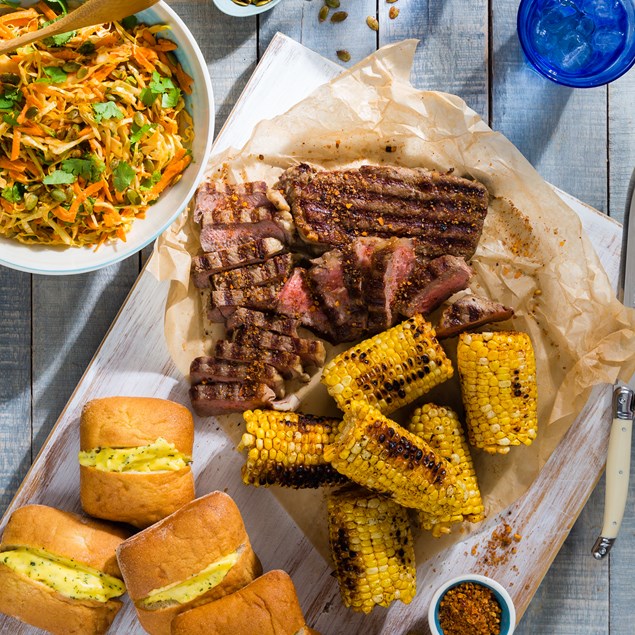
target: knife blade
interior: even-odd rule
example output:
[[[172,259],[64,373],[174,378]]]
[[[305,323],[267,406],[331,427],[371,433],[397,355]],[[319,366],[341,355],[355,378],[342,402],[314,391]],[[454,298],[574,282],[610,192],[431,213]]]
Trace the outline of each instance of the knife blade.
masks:
[[[628,495],[633,421],[635,414],[635,392],[629,386],[617,385],[614,390],[613,401],[613,418],[607,455],[604,516],[602,530],[592,549],[593,556],[599,560],[605,557],[611,549],[618,535],[623,518]],[[618,298],[628,307],[635,308],[635,189],[634,187],[623,227],[623,237],[620,276],[618,287]]]

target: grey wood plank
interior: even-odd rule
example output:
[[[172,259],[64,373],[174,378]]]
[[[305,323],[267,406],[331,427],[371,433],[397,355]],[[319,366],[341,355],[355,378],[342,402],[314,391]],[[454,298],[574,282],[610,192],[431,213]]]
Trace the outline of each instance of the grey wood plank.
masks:
[[[492,0],[492,102],[491,125],[509,138],[533,164],[545,179],[601,211],[607,211],[607,87],[579,90],[559,86],[543,78],[533,71],[525,61],[516,35],[516,14],[518,3],[511,3],[504,0]]]
[[[31,464],[31,275],[0,267],[0,508],[5,509]]]
[[[627,196],[630,192],[629,187],[630,182],[632,188],[635,183],[635,107],[635,70],[631,69],[626,75],[609,85],[608,89],[609,101],[609,121],[608,125],[609,147],[609,214],[618,221],[623,221],[626,205]]]
[[[359,61],[377,49],[377,34],[366,25],[366,16],[376,16],[377,6],[376,0],[341,0],[340,9],[331,9],[329,17],[325,22],[318,22],[318,13],[324,4],[323,0],[285,0],[271,11],[260,16],[259,41],[259,55],[264,52],[274,35],[279,31],[298,41],[327,58],[348,67]],[[337,11],[345,11],[348,15],[347,19],[340,23],[331,23],[330,18]],[[347,50],[351,56],[350,62],[346,63],[340,61],[335,53],[339,50]]]
[[[446,0],[442,2],[435,0],[400,0],[393,4],[379,0],[379,45],[408,38],[420,39],[413,68],[413,83],[416,87],[428,90],[438,90],[459,95],[487,121],[488,115],[488,0]],[[399,15],[394,19],[390,19],[389,12],[391,8],[399,9]]]
[[[138,257],[134,256],[122,262],[91,273],[74,276],[33,276],[33,387],[33,454],[39,450],[73,391],[115,317],[139,272]]]

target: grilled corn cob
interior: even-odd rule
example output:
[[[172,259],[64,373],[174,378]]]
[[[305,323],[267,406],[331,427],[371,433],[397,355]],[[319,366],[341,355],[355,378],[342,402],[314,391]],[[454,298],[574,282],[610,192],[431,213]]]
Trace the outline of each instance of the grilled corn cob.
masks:
[[[445,516],[435,516],[422,512],[418,513],[422,528],[432,531],[433,536],[438,537],[451,532],[451,525],[466,520],[470,522],[478,522],[484,519],[484,508],[469,448],[457,415],[452,409],[429,403],[415,410],[406,429],[423,439],[442,457],[449,461],[457,470],[456,488],[458,493],[456,497],[462,504]]]
[[[471,444],[490,453],[507,453],[512,445],[531,444],[537,433],[537,395],[535,358],[530,338],[526,333],[514,332],[491,332],[487,333],[461,333],[458,345],[458,366],[464,406],[466,411],[468,438]]]
[[[414,550],[409,519],[407,510],[386,497],[355,488],[332,493],[327,500],[329,540],[343,603],[354,610],[368,613],[377,605],[386,607],[397,599],[409,604],[416,592],[416,575]]]
[[[347,480],[323,459],[323,447],[334,440],[338,428],[341,422],[337,419],[309,415],[268,410],[244,411],[247,432],[243,434],[239,450],[248,449],[246,462],[242,469],[243,483],[258,486],[278,485],[297,488],[313,488],[321,486],[342,483]]]
[[[434,328],[418,314],[404,322],[359,344],[336,357],[323,368],[322,381],[340,409],[345,410],[348,403],[354,400],[365,400],[376,407],[384,414],[388,414],[413,401],[453,375],[453,369],[450,361],[435,338]]]
[[[324,457],[337,471],[369,489],[389,495],[401,505],[440,515],[459,504],[455,499],[455,470],[447,461],[436,454],[425,441],[384,416],[374,407],[364,402],[352,402],[345,414],[343,424],[333,443],[325,448]]]

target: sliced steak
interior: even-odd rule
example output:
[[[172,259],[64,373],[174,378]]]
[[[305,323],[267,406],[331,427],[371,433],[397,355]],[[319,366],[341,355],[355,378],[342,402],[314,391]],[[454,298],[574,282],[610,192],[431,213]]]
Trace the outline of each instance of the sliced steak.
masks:
[[[233,224],[224,226],[210,225],[202,227],[200,235],[200,241],[202,249],[206,252],[223,249],[228,245],[237,245],[250,242],[259,239],[274,238],[282,242],[287,242],[287,234],[273,219],[255,223]]]
[[[328,340],[333,341],[333,331],[328,319],[314,296],[307,279],[306,270],[300,268],[296,268],[279,293],[275,307],[276,312],[299,320],[302,325],[314,331]]]
[[[413,240],[394,238],[377,246],[371,257],[371,265],[369,274],[365,276],[363,288],[369,312],[368,329],[371,333],[377,333],[385,330],[396,324],[398,313],[393,308],[393,303],[399,288],[407,280],[415,265],[416,259]]]
[[[192,387],[189,392],[193,409],[200,416],[214,416],[239,412],[260,408],[270,407],[275,396],[272,390],[264,383],[220,383],[199,384]]]
[[[317,259],[312,261],[312,265],[308,271],[308,276],[315,294],[334,328],[339,342],[356,340],[362,335],[366,328],[368,313],[362,300],[360,270],[352,263],[346,264],[344,253],[336,249],[327,252]]]
[[[264,262],[212,275],[211,278],[212,285],[216,290],[229,289],[239,289],[257,287],[271,284],[275,282],[284,281],[289,277],[293,268],[294,259],[292,253],[285,253],[269,259]]]
[[[269,211],[269,218],[271,218],[272,206],[267,197],[267,185],[263,180],[232,185],[223,184],[218,182],[207,182],[200,185],[197,191],[195,199],[194,220],[199,223],[204,216],[212,217],[216,223],[255,222],[252,220],[245,220],[251,211],[262,209]]]
[[[218,340],[214,348],[214,356],[219,359],[248,362],[258,361],[273,366],[286,379],[299,378],[307,381],[309,376],[304,373],[300,357],[294,354],[282,351],[263,349],[250,346],[244,346],[236,342],[225,340]]]
[[[211,286],[210,276],[217,273],[265,261],[266,259],[282,252],[285,248],[284,244],[275,238],[266,238],[236,245],[232,244],[222,249],[209,253],[205,253],[192,259],[191,272],[195,286],[202,288]]]
[[[326,354],[324,345],[321,341],[287,336],[257,328],[242,328],[233,332],[232,341],[241,345],[277,351],[282,351],[298,355],[305,365],[320,368],[324,365]]]
[[[395,310],[402,315],[410,317],[417,313],[425,315],[430,313],[453,294],[467,287],[472,276],[473,272],[463,258],[450,255],[445,255],[427,262],[419,262],[407,280],[401,285],[395,301]]]
[[[327,246],[338,246],[349,242],[358,236],[401,237],[416,238],[426,257],[433,258],[445,254],[459,255],[469,259],[473,255],[480,237],[488,206],[488,192],[481,183],[424,169],[368,165],[357,169],[319,171],[305,163],[284,171],[275,187],[282,190],[289,204],[299,234],[307,242]]]
[[[472,295],[465,295],[445,309],[442,314],[436,330],[437,338],[446,338],[454,336],[461,332],[475,328],[484,324],[510,319],[514,314],[514,309],[480,296]]]
[[[278,397],[284,397],[284,381],[282,377],[274,367],[257,361],[251,362],[245,362],[217,359],[210,357],[197,357],[190,365],[190,380],[193,385],[218,382],[223,383],[233,382],[244,383],[263,383],[270,387]]]
[[[225,325],[227,334],[230,335],[235,330],[241,328],[250,328],[255,327],[293,337],[298,337],[297,329],[300,324],[299,320],[291,318],[268,314],[258,311],[241,307],[237,309],[232,314],[227,320]]]
[[[243,289],[223,289],[211,291],[210,304],[208,308],[208,318],[214,322],[222,322],[232,314],[237,307],[242,307],[265,310],[275,305],[278,295],[282,288],[283,284],[279,282],[265,286]]]

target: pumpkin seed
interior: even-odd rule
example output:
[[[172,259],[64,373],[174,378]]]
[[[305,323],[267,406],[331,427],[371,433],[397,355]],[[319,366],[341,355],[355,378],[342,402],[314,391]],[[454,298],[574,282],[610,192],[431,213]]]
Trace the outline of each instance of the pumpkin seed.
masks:
[[[29,211],[35,208],[39,200],[37,195],[31,193],[27,193],[24,197],[25,209]]]
[[[90,197],[83,202],[84,211],[88,214],[91,214],[93,211],[93,203]]]
[[[0,73],[0,82],[15,85],[19,84],[20,80],[20,76],[16,74],[12,73]]]
[[[379,29],[379,25],[378,20],[374,17],[369,15],[366,19],[366,23],[371,30],[378,31]]]
[[[143,166],[146,171],[146,172],[150,173],[154,172],[154,163],[149,159],[145,159],[143,162]]]
[[[126,196],[128,200],[132,205],[136,205],[140,203],[141,199],[141,198],[138,192],[134,190],[133,190],[128,189],[126,193]]]
[[[340,0],[325,0],[325,5],[330,8],[339,8],[340,6]]]
[[[351,58],[351,57],[350,53],[346,50],[340,50],[336,51],[337,56],[341,61],[345,62],[349,62]]]
[[[348,13],[344,11],[336,11],[331,17],[330,21],[334,23],[338,23],[342,22],[347,19],[348,15]]]
[[[81,64],[78,63],[73,61],[67,61],[62,67],[63,70],[68,73],[73,73],[77,71],[81,68]]]
[[[66,200],[66,194],[63,190],[59,189],[54,189],[51,193],[51,197],[57,202],[65,202]]]
[[[259,2],[255,2],[255,6],[259,7],[269,3],[272,0],[260,0]]]
[[[141,128],[145,123],[145,119],[141,112],[137,111],[134,115],[133,120],[135,124]]]
[[[389,18],[394,20],[399,14],[400,10],[396,7],[391,7],[389,10]]]
[[[78,70],[76,75],[78,79],[82,79],[86,77],[88,74],[88,68],[84,66],[83,66],[78,69]]]
[[[37,107],[33,106],[28,108],[25,114],[26,118],[30,120],[30,119],[34,119],[38,114],[39,113],[39,109]]]
[[[319,22],[324,22],[326,19],[328,15],[329,11],[329,7],[325,5],[320,9],[318,16]]]
[[[76,108],[74,108],[69,111],[69,117],[72,121],[80,116],[80,113],[78,109]]]
[[[386,0],[386,3],[390,3],[391,4],[397,2],[397,0]]]

